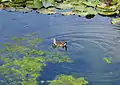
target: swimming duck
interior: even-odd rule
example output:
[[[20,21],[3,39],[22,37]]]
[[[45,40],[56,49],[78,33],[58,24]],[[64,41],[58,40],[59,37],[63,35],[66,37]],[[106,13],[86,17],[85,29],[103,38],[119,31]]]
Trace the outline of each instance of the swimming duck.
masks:
[[[67,45],[66,47],[67,43],[68,42],[57,41],[54,37],[53,39],[53,47],[58,47],[56,46],[60,47],[65,48],[66,51],[67,49]]]

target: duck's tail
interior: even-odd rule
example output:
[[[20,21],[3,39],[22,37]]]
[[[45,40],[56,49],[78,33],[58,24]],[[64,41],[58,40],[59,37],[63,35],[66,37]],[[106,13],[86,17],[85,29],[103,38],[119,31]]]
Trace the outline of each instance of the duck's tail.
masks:
[[[67,46],[65,44],[64,49],[65,47],[65,51],[67,51]]]
[[[64,45],[63,49],[64,47],[67,52],[67,42],[65,42]]]

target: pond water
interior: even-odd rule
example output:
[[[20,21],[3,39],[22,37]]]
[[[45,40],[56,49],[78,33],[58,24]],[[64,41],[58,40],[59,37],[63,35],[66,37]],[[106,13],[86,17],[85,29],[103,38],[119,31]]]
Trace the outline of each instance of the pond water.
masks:
[[[49,63],[42,73],[41,77],[38,78],[38,81],[42,79],[43,80],[52,80],[57,76],[55,75],[64,74],[68,74],[76,76],[81,76],[85,77],[85,79],[89,81],[89,85],[119,85],[120,83],[120,36],[120,32],[114,28],[120,28],[113,25],[110,22],[110,18],[106,17],[103,17],[98,15],[91,19],[86,19],[85,17],[71,16],[64,16],[56,14],[57,15],[42,15],[35,12],[28,13],[26,14],[10,12],[2,11],[0,13],[1,18],[0,19],[0,43],[2,43],[6,42],[9,37],[15,36],[19,36],[33,32],[38,33],[40,33],[40,36],[45,39],[44,45],[46,50],[51,48],[51,42],[52,44],[51,38],[55,38],[59,40],[66,41],[67,41],[67,48],[68,48],[67,52],[70,57],[74,62],[70,63],[53,64]],[[104,57],[108,57],[112,58],[112,64],[107,64],[103,59]],[[56,49],[63,53],[65,49]]]

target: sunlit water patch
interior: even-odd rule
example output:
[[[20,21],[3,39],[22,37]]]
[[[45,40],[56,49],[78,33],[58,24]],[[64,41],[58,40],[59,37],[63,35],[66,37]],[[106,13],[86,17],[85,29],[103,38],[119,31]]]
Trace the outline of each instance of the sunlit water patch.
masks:
[[[83,17],[71,16],[51,15],[50,16],[44,15],[39,15],[33,12],[31,13],[20,15],[22,14],[19,15],[15,13],[11,13],[1,12],[0,15],[3,16],[8,16],[12,18],[6,18],[6,20],[2,19],[0,21],[2,23],[0,26],[0,30],[2,30],[0,43],[1,42],[5,42],[5,37],[14,36],[18,36],[24,34],[26,34],[32,32],[39,32],[38,37],[40,37],[44,38],[44,44],[42,44],[43,49],[47,51],[47,50],[60,53],[61,54],[67,54],[73,61],[72,63],[68,63],[56,64],[49,63],[47,67],[45,67],[41,77],[37,79],[40,80],[40,79],[44,80],[51,80],[55,78],[55,76],[61,74],[61,73],[66,74],[71,74],[75,76],[83,76],[89,81],[89,85],[119,85],[120,77],[120,66],[119,68],[120,62],[120,51],[119,53],[120,47],[120,35],[119,31],[116,31],[115,26],[114,26],[110,23],[110,19],[106,17],[96,16],[92,19],[87,19]],[[52,42],[51,38],[55,38],[62,41],[67,41],[67,49],[68,47],[67,53],[64,49],[60,48],[53,49],[51,45],[53,43]],[[113,63],[109,64],[108,64],[104,61],[104,57],[111,58]],[[17,19],[13,22],[15,23],[9,21],[13,18]],[[5,25],[6,23],[10,25]],[[38,49],[39,47],[41,45],[38,45]]]

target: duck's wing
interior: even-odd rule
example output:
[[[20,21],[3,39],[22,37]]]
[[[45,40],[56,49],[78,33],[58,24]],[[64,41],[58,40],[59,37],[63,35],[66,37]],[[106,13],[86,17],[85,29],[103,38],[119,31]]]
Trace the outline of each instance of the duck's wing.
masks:
[[[65,43],[58,41],[56,41],[56,44],[59,45],[63,45]]]

